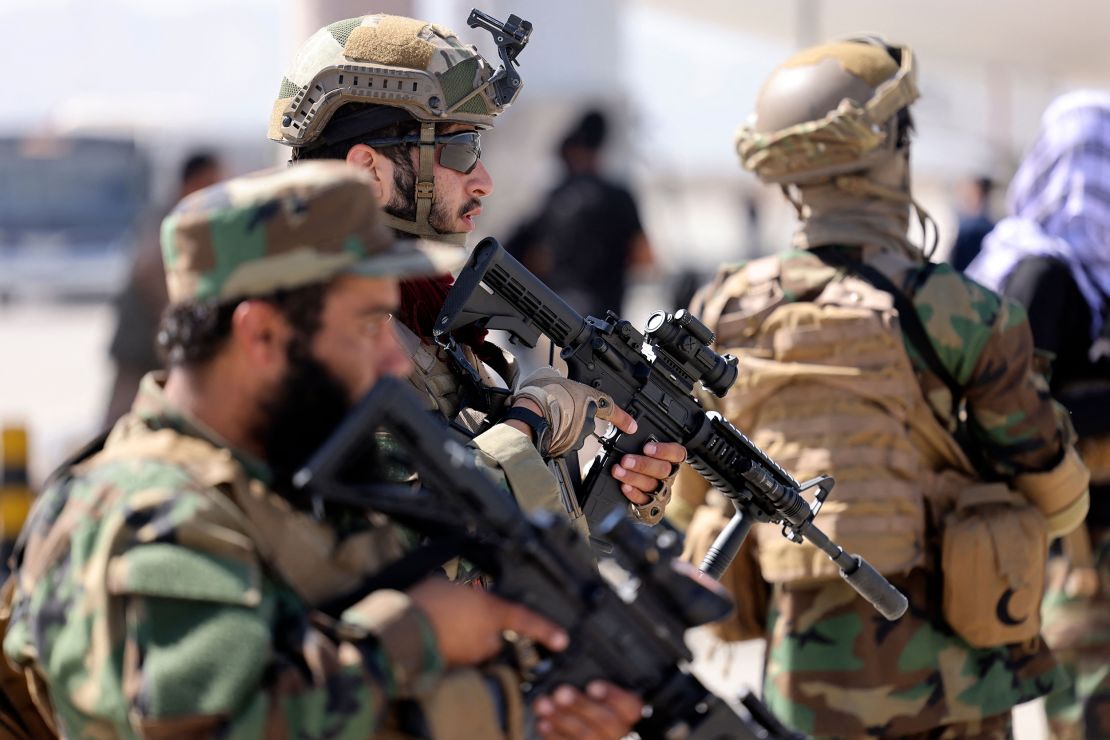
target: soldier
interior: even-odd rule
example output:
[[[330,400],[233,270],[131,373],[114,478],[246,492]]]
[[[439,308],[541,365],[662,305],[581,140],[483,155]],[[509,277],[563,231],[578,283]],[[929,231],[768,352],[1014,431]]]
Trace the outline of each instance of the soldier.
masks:
[[[1058,738],[1110,737],[1110,374],[1110,128],[1110,93],[1078,90],[1057,98],[1043,115],[1042,130],[1011,183],[1007,199],[1011,213],[985,238],[983,251],[967,271],[970,277],[1019,301],[1028,310],[1035,346],[1051,358],[1051,391],[1069,410],[1079,438],[1079,450],[1092,475],[1092,504],[1085,525],[1062,540],[1049,568],[1049,585],[1044,604],[1046,640],[1073,681],[1048,696],[1045,705],[1053,735]]]
[[[292,147],[292,160],[342,159],[369,172],[377,197],[387,213],[386,222],[402,238],[420,237],[461,246],[481,212],[481,200],[492,192],[493,182],[481,159],[481,135],[519,92],[519,84],[509,98],[494,85],[492,66],[471,47],[463,45],[451,30],[422,21],[389,15],[371,15],[334,22],[311,36],[299,51],[282,82],[270,119],[269,138]],[[520,432],[529,435],[545,457],[556,457],[570,449],[569,444],[550,445],[545,427],[562,415],[580,416],[592,390],[553,375],[548,368],[521,383],[507,416],[502,408],[489,410],[503,421],[477,437],[476,444],[500,463],[512,490],[525,509],[569,510],[553,476],[547,474],[538,455],[519,454]],[[411,381],[430,407],[474,433],[485,417],[463,407],[464,396],[477,388],[431,340],[432,326],[452,282],[450,274],[402,282],[398,333],[416,368]],[[669,496],[669,482],[686,453],[679,444],[651,442],[643,455],[627,455],[613,470],[635,516],[651,524],[659,520]],[[495,384],[491,370],[512,386],[516,368],[506,354],[480,336],[457,337],[470,365],[481,369],[484,383]],[[625,432],[636,423],[620,409],[613,409],[610,421]],[[517,453],[513,461],[506,460],[510,450]]]
[[[437,737],[518,737],[523,713],[515,676],[502,669],[462,670],[495,656],[505,629],[530,636],[555,651],[564,647],[568,637],[544,618],[478,590],[433,578],[406,591],[374,590],[341,615],[323,615],[316,607],[355,588],[400,552],[391,527],[372,515],[316,519],[291,487],[291,475],[378,377],[411,370],[389,321],[399,302],[397,277],[443,270],[458,260],[453,250],[395,242],[381,222],[368,175],[340,163],[313,163],[238,179],[203,190],[182,202],[163,224],[163,245],[170,305],[159,334],[170,371],[146,376],[132,410],[102,439],[64,466],[35,504],[15,559],[18,577],[8,582],[4,653],[23,673],[37,707],[56,732],[67,737],[370,737],[382,728],[392,702],[411,699],[423,705],[427,734]],[[555,694],[564,711],[539,728],[551,737],[619,738],[639,716],[640,702],[613,687],[591,686],[596,701]]]
[[[764,689],[767,703],[785,723],[816,736],[1007,737],[1012,706],[1050,692],[1063,678],[1036,630],[1046,538],[1074,529],[1087,509],[1087,478],[1034,364],[1030,331],[1022,308],[927,258],[906,236],[911,208],[927,223],[909,188],[910,104],[918,97],[911,49],[868,37],[807,48],[778,67],[761,89],[752,121],[737,134],[741,163],[767,183],[780,185],[801,219],[791,252],[723,269],[692,307],[716,333],[718,349],[740,355],[739,377],[720,410],[800,480],[830,472],[838,483],[815,522],[847,550],[861,553],[909,598],[909,612],[897,622],[887,622],[838,578],[830,562],[810,545],[794,545],[769,528],[754,528],[754,555],[743,551],[734,566],[754,568],[771,584],[769,615],[742,611],[745,637],[764,629],[768,642]],[[709,502],[690,524],[690,550],[722,525],[724,510]]]

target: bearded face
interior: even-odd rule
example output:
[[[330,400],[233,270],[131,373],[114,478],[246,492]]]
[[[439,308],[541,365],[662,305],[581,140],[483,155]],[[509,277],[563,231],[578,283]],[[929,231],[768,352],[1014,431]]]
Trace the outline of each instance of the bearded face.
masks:
[[[256,438],[261,441],[265,457],[274,474],[274,488],[283,495],[292,496],[292,477],[323,444],[339,425],[352,406],[348,391],[340,380],[325,366],[311,355],[308,338],[296,335],[287,347],[288,370],[275,395],[264,401],[261,406],[260,421],[255,430]]]

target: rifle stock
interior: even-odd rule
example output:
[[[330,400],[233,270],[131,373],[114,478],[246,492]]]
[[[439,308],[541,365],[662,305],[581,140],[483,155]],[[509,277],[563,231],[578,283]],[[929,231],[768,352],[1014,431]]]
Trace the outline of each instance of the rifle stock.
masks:
[[[528,699],[548,694],[562,683],[584,688],[590,680],[603,679],[633,691],[652,709],[635,728],[644,739],[677,737],[708,740],[800,737],[766,722],[752,725],[686,670],[692,657],[683,639],[687,628],[723,617],[730,607],[727,597],[690,579],[673,565],[680,546],[677,536],[665,530],[647,531],[616,512],[601,525],[614,545],[615,562],[628,578],[614,584],[600,573],[592,551],[564,516],[542,512],[526,517],[513,498],[476,467],[470,450],[448,433],[442,422],[427,414],[399,380],[382,379],[296,477],[294,482],[318,508],[329,504],[358,505],[385,514],[436,542],[450,536],[459,546],[459,552],[494,578],[492,592],[535,610],[563,627],[571,637],[568,649],[522,666]],[[419,474],[420,488],[343,480],[347,462],[365,455],[377,431],[385,431],[407,455],[406,462]]]
[[[690,465],[731,500],[741,521],[713,546],[718,557],[706,566],[718,575],[727,567],[748,529],[743,520],[783,524],[784,535],[798,542],[807,539],[835,561],[846,581],[890,620],[900,617],[907,607],[906,599],[860,557],[846,553],[813,524],[813,519],[834,484],[827,476],[801,485],[720,414],[705,411],[693,392],[696,383],[722,397],[736,378],[735,357],[721,357],[709,348],[714,336],[705,326],[682,310],[673,315],[658,312],[651,317],[643,333],[610,311],[606,318],[583,317],[503,249],[495,239],[487,238],[477,245],[450,292],[434,327],[435,340],[450,347],[452,332],[468,325],[509,331],[517,341],[533,348],[542,334],[560,348],[571,379],[602,390],[638,422],[634,435],[611,430],[579,490],[579,503],[594,533],[613,508],[628,512],[628,503],[610,469],[625,453],[640,454],[646,442],[677,442],[686,447]],[[819,489],[812,506],[800,493],[811,488]]]

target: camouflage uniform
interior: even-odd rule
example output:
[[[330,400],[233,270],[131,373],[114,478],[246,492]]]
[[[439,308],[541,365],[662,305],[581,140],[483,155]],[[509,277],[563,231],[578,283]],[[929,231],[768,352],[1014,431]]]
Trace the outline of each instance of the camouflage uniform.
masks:
[[[329,149],[328,157],[344,157],[353,144],[372,141],[385,128],[402,122],[416,126],[410,142],[417,149],[412,198],[415,209],[410,219],[387,212],[383,220],[402,237],[416,237],[463,246],[467,234],[438,232],[429,222],[435,191],[435,155],[437,127],[453,124],[476,130],[488,129],[515,100],[524,82],[518,78],[511,84],[472,46],[463,44],[451,29],[415,19],[379,13],[337,21],[318,30],[301,45],[281,80],[269,121],[268,138],[293,148],[293,159],[310,159]],[[487,426],[485,414],[461,406],[466,389],[455,364],[431,338],[431,328],[445,298],[450,276],[444,275],[437,286],[435,280],[416,280],[427,290],[419,308],[426,316],[403,318],[410,308],[403,297],[399,336],[415,365],[410,381],[426,405],[471,434]],[[526,454],[519,431],[497,423],[475,439],[474,445],[503,471],[514,496],[526,511],[543,510],[570,514],[572,507],[538,453]],[[478,341],[471,346],[460,340],[459,349],[487,386],[513,388],[517,367],[511,356],[490,342]],[[669,479],[642,505],[629,507],[641,521],[656,523],[669,496]],[[585,532],[586,519],[572,514],[576,527]],[[490,416],[499,418],[500,409],[491,409]]]
[[[768,362],[767,374],[803,372],[807,363],[861,376],[880,352],[871,335],[859,339],[860,355],[829,349],[837,358],[805,356],[828,345],[806,334],[812,328],[788,308],[836,295],[842,306],[861,301],[854,311],[889,317],[891,294],[875,288],[886,302],[883,309],[849,285],[853,265],[868,264],[907,295],[941,364],[963,390],[969,433],[990,472],[1024,493],[1051,479],[1028,497],[1033,502],[1046,489],[1067,489],[1066,526],[1074,526],[1086,505],[1085,472],[1069,449],[1043,379],[1033,373],[1032,339],[1023,309],[943,266],[929,264],[906,238],[910,208],[928,220],[909,192],[908,120],[901,112],[917,98],[913,52],[870,36],[804,49],[779,67],[761,91],[756,113],[736,138],[742,163],[767,183],[781,184],[802,219],[791,253],[725,269],[692,305],[716,334],[718,350],[740,353],[740,364]],[[1025,643],[977,649],[956,634],[943,617],[938,521],[948,501],[921,496],[944,476],[946,459],[926,451],[926,443],[956,446],[948,433],[958,429],[949,388],[902,332],[909,369],[890,378],[915,377],[920,390],[907,388],[940,434],[923,439],[916,417],[876,399],[869,410],[872,427],[863,416],[830,418],[845,400],[830,392],[836,385],[800,385],[793,397],[814,407],[796,410],[795,427],[812,417],[830,425],[812,432],[840,437],[848,454],[881,454],[841,461],[846,471],[907,469],[933,482],[911,494],[879,486],[852,488],[848,473],[829,501],[846,523],[871,515],[857,500],[915,521],[909,560],[883,573],[909,598],[908,613],[889,623],[845,584],[816,571],[775,577],[766,626],[765,700],[782,721],[798,730],[821,736],[1006,737],[1011,706],[1047,693],[1066,680],[1039,636]],[[789,414],[777,405],[768,434],[784,448],[792,448]],[[884,446],[881,422],[908,428],[907,448]],[[772,340],[797,347],[797,369],[774,360],[780,348],[766,346]],[[760,531],[755,538],[765,576],[775,554]],[[744,403],[725,397],[722,408],[743,429]],[[875,522],[875,538],[897,532],[893,518]],[[781,328],[763,337],[759,332],[784,306]],[[691,525],[692,538],[705,539],[695,525],[715,521],[698,511]],[[753,636],[752,615],[743,611],[742,637]],[[735,566],[760,569],[753,558],[742,555]],[[901,348],[893,344],[894,363],[902,363]],[[859,390],[885,399],[879,387]],[[697,492],[682,491],[683,498],[696,502]],[[867,407],[863,394],[854,409]],[[746,430],[758,439],[759,426]]]
[[[155,377],[147,376],[131,412],[113,430],[102,451],[68,471],[40,496],[19,563],[19,590],[4,648],[10,659],[33,669],[47,687],[61,734],[72,737],[172,736],[226,732],[230,737],[319,736],[340,731],[368,738],[382,723],[387,702],[431,688],[444,672],[430,625],[402,592],[376,591],[328,626],[312,610],[312,603],[355,587],[363,575],[400,554],[388,528],[379,522],[343,539],[266,491],[268,472],[263,462],[225,448],[196,422],[180,415],[165,401]]]
[[[1062,740],[1077,740],[1083,737],[1106,737],[1110,729],[1110,595],[1110,531],[1103,528],[1092,541],[1093,569],[1098,577],[1097,593],[1093,596],[1077,593],[1068,588],[1068,578],[1075,566],[1063,558],[1054,558],[1049,565],[1049,582],[1042,608],[1045,638],[1070,681],[1046,697],[1045,708],[1053,737]]]
[[[774,589],[768,629],[765,699],[778,716],[791,727],[814,734],[853,735],[902,735],[991,717],[1048,692],[1065,680],[1042,641],[993,649],[974,649],[944,624],[935,561],[906,574],[887,576],[909,598],[909,612],[894,624],[886,621],[844,583],[836,581],[819,585],[779,584]],[[1029,371],[1032,358],[1031,336],[1021,308],[959,275],[946,265],[920,265],[895,282],[911,294],[917,311],[947,368],[967,389],[974,436],[998,473],[1007,477],[1050,468],[1059,458],[1063,442],[1051,401]],[[791,301],[809,300],[840,274],[807,251],[794,251],[779,258],[782,288]],[[760,296],[743,296],[726,305],[716,329],[718,347],[736,349],[745,341],[719,326],[740,312],[759,313]],[[947,387],[906,347],[927,397],[939,414],[950,414]],[[709,295],[741,267],[725,269],[704,293]]]
[[[464,698],[469,711],[452,718],[457,731],[500,735],[500,705],[520,707],[516,685],[494,676],[503,691],[488,691],[487,679],[470,670],[446,673],[429,621],[402,591],[375,590],[335,619],[315,610],[326,601],[356,591],[367,577],[402,553],[394,528],[374,515],[322,522],[267,489],[271,475],[264,461],[228,446],[217,434],[168,403],[157,376],[146,376],[131,412],[119,421],[100,448],[62,469],[36,503],[15,558],[18,576],[3,646],[6,657],[23,671],[39,708],[65,737],[325,737],[371,737],[385,724],[388,706],[400,699]],[[343,272],[383,276],[433,272],[459,260],[450,253],[395,244],[381,225],[365,176],[341,163],[313,163],[239,179],[201,192],[184,201],[164,224],[164,245],[171,302],[259,295],[321,281]]]

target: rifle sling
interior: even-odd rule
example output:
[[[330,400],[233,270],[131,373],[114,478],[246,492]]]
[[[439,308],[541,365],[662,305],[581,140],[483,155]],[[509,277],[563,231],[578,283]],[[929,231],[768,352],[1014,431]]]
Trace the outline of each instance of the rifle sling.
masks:
[[[898,313],[900,326],[904,335],[931,372],[939,378],[949,389],[952,400],[953,417],[957,418],[964,394],[964,390],[939,357],[909,296],[884,274],[872,266],[849,258],[842,253],[826,248],[812,251],[823,263],[840,268],[856,276],[875,287],[891,295]],[[927,275],[934,268],[930,262],[924,269]]]

